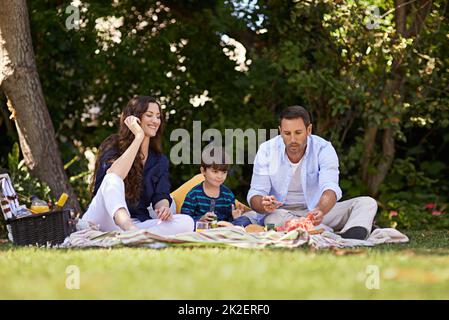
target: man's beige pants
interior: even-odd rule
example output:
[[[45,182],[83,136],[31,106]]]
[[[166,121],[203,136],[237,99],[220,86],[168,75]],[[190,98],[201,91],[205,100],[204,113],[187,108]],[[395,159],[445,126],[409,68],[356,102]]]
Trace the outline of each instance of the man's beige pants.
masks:
[[[341,233],[347,231],[349,228],[358,226],[366,228],[369,236],[371,232],[373,221],[377,211],[377,204],[376,200],[370,197],[363,196],[336,203],[336,205],[326,214],[324,216],[322,224],[331,228],[335,231]],[[286,205],[279,208],[267,215],[264,221],[265,225],[270,224],[274,224],[277,226],[281,226],[287,221],[297,217],[305,217],[309,211],[307,208],[299,206],[288,206]],[[245,212],[245,215],[250,217],[256,213],[255,211]]]

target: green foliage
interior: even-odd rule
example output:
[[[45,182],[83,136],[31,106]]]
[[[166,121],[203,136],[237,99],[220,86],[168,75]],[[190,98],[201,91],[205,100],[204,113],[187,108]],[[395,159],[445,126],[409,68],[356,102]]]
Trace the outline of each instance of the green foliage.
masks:
[[[191,131],[193,120],[202,120],[203,130],[212,127],[224,132],[225,128],[254,128],[255,123],[259,128],[271,128],[272,120],[267,114],[267,107],[245,100],[250,83],[246,74],[235,70],[235,63],[223,54],[222,36],[230,28],[246,28],[245,24],[232,15],[231,7],[220,2],[212,4],[194,3],[186,15],[180,15],[190,4],[176,5],[169,9],[157,1],[145,3],[127,0],[112,6],[105,6],[103,2],[95,1],[82,2],[81,17],[85,23],[80,30],[67,30],[62,22],[67,17],[64,4],[54,8],[42,2],[30,1],[33,41],[36,48],[36,58],[48,106],[53,119],[64,163],[76,157],[78,161],[67,169],[73,186],[84,209],[89,201],[87,163],[84,153],[90,150],[94,151],[107,136],[117,131],[119,112],[134,94],[151,94],[161,101],[166,112],[167,123],[164,147],[166,154],[177,141],[169,141],[170,132],[177,128],[184,128]],[[120,43],[102,40],[95,28],[97,19],[104,17],[123,18]],[[177,165],[170,168],[173,189],[177,187],[199,171],[198,165]],[[206,90],[213,99],[202,106],[193,107],[189,100],[194,96],[201,94]],[[245,194],[250,182],[245,176],[230,177],[231,186],[240,186],[236,181],[244,182],[240,192]],[[249,169],[235,168],[235,175]],[[157,9],[157,21],[151,20]]]
[[[395,227],[402,229],[434,229],[447,230],[449,227],[448,201],[446,196],[440,196],[447,194],[447,186],[441,185],[437,179],[432,179],[429,170],[433,172],[433,168],[427,164],[423,167],[428,171],[416,168],[414,159],[410,157],[406,159],[398,159],[395,164],[386,182],[382,187],[380,200],[380,212],[377,220],[380,225]]]
[[[201,120],[203,129],[215,128],[222,132],[227,128],[276,128],[278,111],[289,105],[304,105],[312,112],[314,133],[330,140],[336,148],[340,158],[341,183],[345,198],[367,194],[360,172],[366,128],[374,123],[381,129],[392,127],[395,133],[396,147],[394,165],[380,189],[378,198],[382,206],[380,217],[388,217],[390,211],[404,212],[409,220],[397,221],[400,228],[420,225],[419,213],[424,203],[438,197],[441,204],[448,203],[448,189],[449,101],[448,94],[449,73],[447,7],[444,1],[435,1],[417,41],[400,36],[395,28],[394,0],[352,1],[309,0],[305,1],[194,1],[146,1],[126,0],[107,3],[96,0],[82,1],[80,16],[82,21],[80,30],[68,30],[65,26],[67,0],[55,6],[49,1],[28,1],[34,50],[45,97],[53,122],[67,173],[84,209],[90,200],[88,187],[92,171],[92,159],[87,159],[86,154],[95,154],[100,143],[109,135],[116,132],[120,111],[131,97],[136,94],[153,95],[161,101],[168,120],[163,147],[167,155],[177,141],[169,141],[171,130],[184,128],[192,132],[193,121]],[[252,165],[234,165],[227,182],[239,199],[245,199],[252,173]],[[246,48],[246,71],[236,70],[236,63],[224,54],[225,49],[234,49],[223,41],[223,35],[241,42]],[[170,167],[173,190],[199,171],[198,165],[186,165]],[[122,21],[114,30],[120,32],[119,42],[104,38],[98,28],[102,21],[112,17]],[[382,16],[378,28],[367,29],[367,8],[376,4]],[[386,84],[398,75],[402,77],[401,90],[395,95],[386,94]],[[206,90],[211,100],[200,106],[192,106],[190,99]],[[379,159],[382,151],[382,142],[379,138],[374,145],[373,159]],[[443,216],[431,216],[425,225],[440,227]],[[413,1],[406,5],[409,13],[420,9]],[[24,184],[25,194],[36,192],[31,184]],[[402,61],[396,70],[394,61]]]
[[[76,194],[77,194],[80,205],[83,208],[87,208],[88,205],[91,199],[90,184],[93,174],[90,170],[86,169],[87,165],[86,158],[82,159],[77,155],[63,167],[69,172],[75,172],[74,175],[69,176],[69,181]],[[75,166],[79,167],[75,169],[69,167]]]
[[[31,204],[30,199],[31,195],[35,195],[42,199],[50,199],[50,188],[46,184],[41,182],[32,176],[31,175],[28,169],[25,165],[24,160],[20,160],[20,151],[18,143],[14,143],[11,151],[8,155],[8,172],[12,181],[15,190],[19,197],[19,203],[25,205],[29,208]],[[5,222],[3,216],[0,219],[0,239],[6,236]]]
[[[31,203],[29,198],[33,195],[37,195],[41,199],[49,199],[50,195],[50,188],[46,184],[41,182],[37,179],[32,176],[29,171],[25,164],[24,160],[20,160],[20,151],[19,147],[16,142],[13,146],[11,153],[8,154],[8,167],[10,176],[15,190],[19,196],[19,202],[28,206],[29,207]]]
[[[386,210],[382,208],[376,220],[380,226],[397,228],[401,230],[414,230],[418,229],[429,230],[447,230],[449,227],[449,215],[447,211],[448,205],[446,202],[438,206],[431,202],[427,203],[423,201],[417,205],[418,200],[425,200],[424,197],[419,197],[422,199],[416,199],[416,194],[411,200],[409,195],[405,194],[396,194],[396,198],[387,202],[385,207],[390,209]],[[427,207],[433,206],[435,205],[435,209],[431,209]]]

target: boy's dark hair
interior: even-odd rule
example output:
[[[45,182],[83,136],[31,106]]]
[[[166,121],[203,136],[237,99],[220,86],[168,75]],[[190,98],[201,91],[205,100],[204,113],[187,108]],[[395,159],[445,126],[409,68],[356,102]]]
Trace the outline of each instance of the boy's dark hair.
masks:
[[[289,106],[280,113],[279,122],[280,124],[283,119],[293,119],[302,118],[306,127],[308,127],[311,123],[311,118],[309,113],[304,107],[300,106]]]
[[[212,154],[208,154],[204,152],[202,153],[201,162],[201,166],[205,171],[207,168],[211,168],[215,170],[224,171],[229,171],[230,166],[227,160],[227,155],[224,151],[219,148],[214,148]],[[218,151],[216,155],[215,156],[215,151]]]

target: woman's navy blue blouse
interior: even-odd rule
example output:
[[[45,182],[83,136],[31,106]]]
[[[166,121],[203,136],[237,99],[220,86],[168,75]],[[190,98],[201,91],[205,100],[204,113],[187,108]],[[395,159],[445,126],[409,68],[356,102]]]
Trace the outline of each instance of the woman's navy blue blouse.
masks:
[[[143,183],[141,195],[138,203],[133,205],[127,201],[128,209],[132,218],[136,218],[142,222],[151,218],[147,208],[152,204],[153,206],[162,199],[167,199],[171,205],[169,173],[169,162],[166,156],[162,154],[157,154],[150,150],[143,169]],[[100,159],[100,162],[97,171],[93,195],[95,196],[105,176],[113,161],[119,157],[118,150],[111,148],[104,152]]]

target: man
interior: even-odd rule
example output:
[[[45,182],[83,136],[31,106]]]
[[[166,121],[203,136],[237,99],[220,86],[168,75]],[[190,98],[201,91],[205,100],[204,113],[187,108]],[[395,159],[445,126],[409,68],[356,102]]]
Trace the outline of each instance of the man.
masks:
[[[255,158],[251,187],[248,193],[247,200],[253,210],[258,213],[265,215],[264,221],[265,225],[272,223],[278,226],[293,218],[313,214],[313,224],[317,226],[322,224],[340,232],[341,237],[364,240],[369,236],[377,209],[377,203],[372,197],[359,197],[340,202],[342,192],[339,186],[339,164],[337,154],[331,143],[318,136],[312,134],[312,126],[309,113],[305,108],[298,106],[292,106],[285,109],[280,116],[279,135],[261,144]]]

